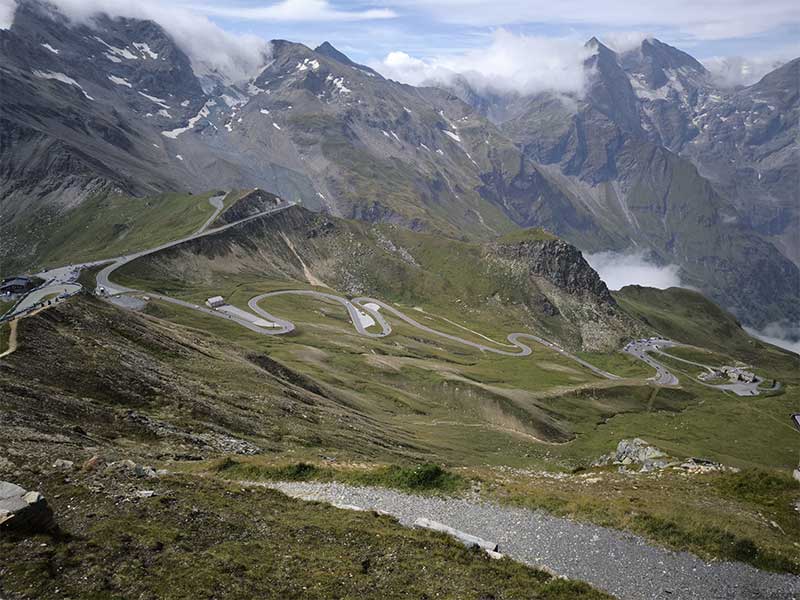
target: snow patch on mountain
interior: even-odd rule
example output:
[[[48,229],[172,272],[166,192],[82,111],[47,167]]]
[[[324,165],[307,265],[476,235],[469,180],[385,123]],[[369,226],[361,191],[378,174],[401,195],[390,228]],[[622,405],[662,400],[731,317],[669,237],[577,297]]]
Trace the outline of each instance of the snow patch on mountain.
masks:
[[[145,93],[140,91],[138,93],[142,96],[146,98],[159,106],[164,109],[172,108],[168,105],[167,105],[165,100]]]
[[[296,65],[296,70],[301,72],[310,69],[315,71],[319,69],[320,65],[318,60],[305,58],[302,62],[298,62],[297,67]]]
[[[152,51],[148,44],[143,42],[134,42],[133,46],[143,54],[147,55],[152,59],[158,59],[159,54]]]
[[[33,75],[38,78],[43,79],[49,79],[54,80],[76,87],[81,90],[81,91],[86,98],[93,101],[95,99],[87,93],[84,89],[77,81],[63,73],[58,72],[34,70]]]
[[[171,139],[175,139],[183,133],[194,128],[197,123],[202,119],[208,117],[210,113],[209,107],[215,105],[215,100],[208,100],[203,106],[198,113],[194,117],[190,118],[186,126],[181,128],[177,128],[169,131],[161,131],[162,135]]]
[[[126,48],[118,48],[107,43],[101,38],[97,36],[93,36],[95,40],[96,40],[105,46],[112,54],[125,59],[130,60],[138,60],[138,57],[131,52]]]
[[[114,76],[115,75],[110,75],[109,74],[108,79],[117,85],[125,86],[129,88],[132,88],[132,86],[126,79]]]
[[[443,133],[455,141],[460,143],[462,141],[461,140],[460,136],[455,133],[452,132],[447,130],[442,130],[442,134]]]

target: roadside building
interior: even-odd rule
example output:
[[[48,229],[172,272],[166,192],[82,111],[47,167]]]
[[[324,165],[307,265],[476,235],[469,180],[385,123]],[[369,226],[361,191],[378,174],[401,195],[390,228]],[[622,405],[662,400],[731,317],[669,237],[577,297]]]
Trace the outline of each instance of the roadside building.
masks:
[[[214,309],[225,305],[226,304],[222,296],[216,296],[206,299],[206,305],[210,308]]]
[[[16,277],[6,278],[0,284],[0,293],[7,294],[18,294],[27,292],[37,286],[31,278],[20,276]]]

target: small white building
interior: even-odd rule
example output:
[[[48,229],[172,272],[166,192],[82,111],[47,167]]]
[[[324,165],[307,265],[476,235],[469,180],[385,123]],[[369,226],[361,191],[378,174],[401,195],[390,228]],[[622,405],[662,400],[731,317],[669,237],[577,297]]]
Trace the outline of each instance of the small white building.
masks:
[[[210,308],[215,309],[222,306],[226,304],[222,296],[215,296],[207,299],[205,304]]]

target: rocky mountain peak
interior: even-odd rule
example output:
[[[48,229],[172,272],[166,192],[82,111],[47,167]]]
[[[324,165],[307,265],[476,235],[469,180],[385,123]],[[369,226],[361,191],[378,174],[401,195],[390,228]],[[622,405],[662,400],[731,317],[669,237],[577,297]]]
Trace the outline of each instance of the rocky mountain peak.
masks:
[[[620,65],[617,53],[601,43],[596,38],[592,38],[585,46],[595,49],[595,53],[584,61],[588,82],[586,96],[587,104],[601,113],[624,131],[638,134],[640,130],[640,120],[636,96],[626,73]]]
[[[620,63],[623,69],[642,84],[651,89],[659,89],[673,81],[678,81],[683,87],[694,88],[703,83],[709,74],[701,63],[688,54],[655,38],[645,38],[638,48],[623,53],[620,57]]]
[[[378,77],[382,77],[381,75],[369,67],[352,61],[350,58],[336,48],[330,43],[330,42],[326,41],[314,49],[314,52],[343,64],[365,72],[370,73]]]
[[[576,247],[560,239],[546,235],[536,239],[531,239],[516,241],[500,241],[492,245],[492,251],[502,258],[519,262],[532,274],[543,278],[565,292],[579,296],[589,296],[599,303],[611,305],[617,305],[607,287],[598,274],[588,263]]]

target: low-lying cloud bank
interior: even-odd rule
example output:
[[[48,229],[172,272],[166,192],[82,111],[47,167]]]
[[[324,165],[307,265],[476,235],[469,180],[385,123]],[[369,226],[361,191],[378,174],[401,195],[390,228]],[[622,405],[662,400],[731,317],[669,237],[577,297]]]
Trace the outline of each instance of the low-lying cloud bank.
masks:
[[[800,355],[800,324],[796,323],[778,322],[774,322],[769,324],[761,330],[757,330],[746,326],[744,328],[749,334],[768,343],[772,344],[791,351]]]
[[[470,84],[481,91],[512,92],[528,94],[546,91],[581,94],[584,87],[584,61],[591,53],[578,38],[559,38],[519,35],[502,29],[493,32],[489,45],[484,48],[468,50],[458,55],[448,55],[424,60],[413,57],[403,52],[391,52],[381,61],[370,65],[389,78],[413,85],[430,84],[449,84],[459,75],[463,76]]]
[[[716,82],[725,87],[749,86],[759,81],[763,76],[787,62],[787,57],[756,57],[752,58],[738,57],[714,57],[702,60],[703,64],[709,71]]]
[[[585,254],[584,257],[587,261],[611,290],[617,290],[627,285],[638,285],[662,289],[673,287],[681,287],[681,281],[679,275],[679,267],[675,265],[660,266],[648,261],[643,252],[618,253],[609,251],[592,254]]]

